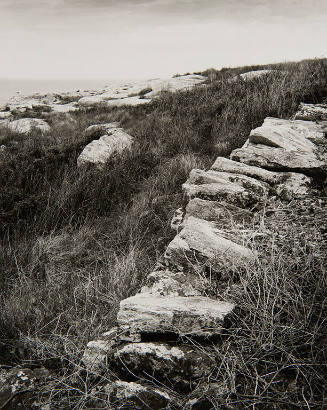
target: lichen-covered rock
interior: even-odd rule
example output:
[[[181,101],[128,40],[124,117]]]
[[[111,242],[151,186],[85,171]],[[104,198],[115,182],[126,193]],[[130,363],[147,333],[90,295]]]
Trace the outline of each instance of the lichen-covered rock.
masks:
[[[243,207],[255,204],[265,197],[269,189],[268,185],[253,178],[242,175],[225,172],[219,172],[211,170],[205,171],[197,169],[193,169],[190,174],[187,182],[183,184],[183,189],[189,198],[189,199],[198,197],[198,198],[214,200],[225,200],[233,204]]]
[[[215,360],[202,349],[202,351],[192,346],[185,345],[173,346],[162,343],[132,343],[118,349],[114,356],[113,361],[121,365],[122,363],[125,371],[130,372],[135,375],[153,377],[158,380],[175,384],[179,383],[186,384],[199,379],[209,374],[216,365]]]
[[[223,330],[225,326],[227,317],[232,313],[235,306],[231,303],[215,300],[204,297],[175,297],[169,296],[161,297],[156,295],[138,294],[133,297],[121,301],[117,319],[119,325],[123,328],[130,328],[135,333],[164,333],[171,332],[180,335],[210,336],[220,334]]]
[[[301,103],[299,106],[297,113],[295,115],[295,119],[302,120],[312,121],[327,120],[327,104],[311,104]]]
[[[206,279],[198,276],[199,275],[186,274],[182,272],[156,271],[147,276],[147,284],[142,288],[141,293],[164,296],[199,296],[207,286]]]
[[[85,147],[82,152],[79,156],[77,160],[77,164],[79,168],[81,168],[90,165],[94,165],[100,168],[112,157],[131,147],[134,139],[120,128],[111,128],[106,131],[106,135],[104,135],[97,140],[94,140]]]
[[[45,121],[41,119],[29,118],[25,118],[21,119],[15,120],[8,123],[7,128],[12,131],[21,134],[26,134],[30,133],[33,129],[36,129],[44,133],[49,132],[51,129],[48,123]]]
[[[242,266],[254,260],[254,255],[251,250],[226,238],[224,232],[217,229],[213,223],[193,217],[188,217],[183,225],[182,231],[170,242],[165,253],[165,258],[167,265],[182,270],[186,267],[193,268],[198,265],[206,265],[214,269],[218,268],[223,264],[229,264],[232,266]]]
[[[105,386],[104,390],[107,394],[110,402],[122,408],[126,408],[138,410],[147,410],[151,409],[155,410],[166,409],[172,401],[171,397],[165,391],[155,388],[155,387],[133,382],[127,382],[118,380]]]

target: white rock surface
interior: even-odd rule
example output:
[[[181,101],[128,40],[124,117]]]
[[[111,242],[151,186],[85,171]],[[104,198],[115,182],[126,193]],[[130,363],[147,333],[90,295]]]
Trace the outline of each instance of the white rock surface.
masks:
[[[220,334],[224,327],[225,320],[233,311],[234,305],[230,303],[211,299],[204,297],[161,297],[154,295],[137,294],[137,295],[121,301],[117,319],[119,325],[123,328],[130,328],[136,333],[161,333],[172,332],[181,335],[190,335],[207,336]]]
[[[131,148],[134,139],[121,128],[111,128],[106,130],[106,135],[101,136],[98,140],[94,140],[85,147],[82,152],[79,156],[77,160],[77,166],[80,168],[90,165],[94,165],[101,168],[109,159],[125,150]]]
[[[193,268],[200,264],[208,265],[215,270],[222,264],[229,264],[232,266],[241,266],[254,260],[254,255],[251,250],[228,239],[223,231],[217,229],[213,223],[190,216],[185,221],[182,231],[170,242],[165,253],[165,259],[168,266],[172,266],[182,270],[184,268]]]
[[[29,118],[25,118],[21,119],[15,120],[8,123],[7,128],[12,131],[21,134],[27,134],[33,130],[34,129],[36,129],[44,133],[49,132],[51,129],[48,123],[45,121],[41,119]]]
[[[120,405],[119,408],[125,408],[146,410],[153,409],[166,409],[169,404],[172,400],[168,394],[165,391],[152,387],[133,382],[127,382],[118,380],[105,386],[104,390],[108,395],[110,400],[118,401]]]

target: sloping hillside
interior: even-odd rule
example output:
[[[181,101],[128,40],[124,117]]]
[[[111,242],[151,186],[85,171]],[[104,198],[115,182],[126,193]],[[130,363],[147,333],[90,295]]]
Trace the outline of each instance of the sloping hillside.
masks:
[[[326,99],[327,60],[313,60],[254,68],[273,70],[254,78],[234,77],[253,68],[212,70],[203,74],[209,77],[206,86],[174,93],[165,92],[149,104],[133,107],[102,107],[46,116],[34,113],[38,118],[47,120],[52,130],[46,134],[34,131],[23,137],[15,132],[1,131],[1,143],[7,147],[1,154],[1,187],[0,206],[2,259],[0,266],[2,294],[1,324],[3,335],[0,342],[5,364],[27,363],[36,367],[42,365],[55,370],[60,382],[52,385],[54,407],[64,408],[93,406],[89,391],[98,381],[85,383],[85,375],[79,373],[82,355],[87,342],[115,325],[119,302],[137,292],[175,234],[170,228],[170,222],[175,210],[186,203],[181,188],[193,168],[208,169],[217,156],[226,157],[235,149],[242,146],[253,129],[261,125],[266,117],[287,118],[295,114],[300,102],[317,103]],[[323,344],[322,321],[324,293],[322,285],[324,243],[320,240],[309,246],[319,229],[324,217],[322,182],[323,178],[318,178],[316,182],[319,193],[313,202],[268,203],[251,229],[266,225],[269,235],[281,235],[282,242],[262,241],[259,246],[267,255],[254,270],[247,271],[242,283],[247,295],[239,315],[244,321],[227,357],[221,357],[218,380],[238,371],[239,379],[235,382],[240,389],[237,398],[231,396],[232,406],[240,409],[257,404],[270,407],[273,401],[288,400],[286,406],[321,405],[324,399],[323,389],[312,388],[323,383],[322,362],[325,354],[322,349],[312,350],[312,346]],[[84,131],[91,124],[118,122],[134,139],[133,148],[112,159],[101,169],[77,170],[77,157],[90,140]],[[299,378],[305,379],[306,387],[289,398],[287,391],[275,382],[280,373],[286,374],[284,383],[290,385]],[[209,269],[208,295],[220,296],[222,291]],[[307,363],[303,368],[296,359],[296,349],[305,349]],[[301,331],[292,332],[294,316],[302,324]],[[233,235],[234,221],[224,215],[224,220]],[[281,320],[281,327],[277,329],[272,319],[276,314]],[[227,274],[233,267],[221,266],[220,275]],[[311,345],[303,330],[310,327]],[[297,289],[298,299],[294,300],[292,289]],[[311,286],[320,282],[316,292]],[[33,111],[16,117],[31,116]],[[290,302],[283,307],[285,297]],[[300,305],[304,310],[297,316]],[[299,275],[299,266],[305,267]]]

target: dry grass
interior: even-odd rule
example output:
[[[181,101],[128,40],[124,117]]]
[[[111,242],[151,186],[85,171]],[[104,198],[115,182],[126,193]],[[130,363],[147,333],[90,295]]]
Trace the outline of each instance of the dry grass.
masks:
[[[119,301],[137,291],[174,234],[168,226],[174,211],[184,203],[180,188],[191,169],[209,167],[217,155],[227,155],[246,140],[251,129],[259,125],[266,116],[288,117],[294,113],[300,101],[319,102],[326,94],[327,60],[312,60],[270,67],[284,72],[245,82],[240,80],[230,83],[229,78],[248,69],[210,70],[208,86],[174,94],[166,92],[155,102],[142,107],[102,109],[65,115],[44,115],[54,128],[49,135],[34,133],[26,137],[2,132],[0,141],[8,146],[6,154],[1,157],[0,227],[2,252],[0,256],[1,328],[0,348],[7,363],[26,361],[55,367],[60,381],[52,398],[58,408],[83,408],[90,394],[90,386],[78,371],[81,355],[87,341],[113,325]],[[265,214],[258,214],[251,229],[269,235],[256,237],[255,244],[261,256],[255,269],[233,275],[241,281],[236,288],[231,282],[223,285],[211,277],[210,295],[235,299],[240,307],[239,317],[222,349],[215,353],[219,365],[212,381],[234,380],[230,394],[212,399],[216,408],[227,402],[236,408],[269,408],[285,406],[318,408],[324,399],[322,363],[326,361],[323,332],[325,312],[324,244],[321,238],[312,246],[313,237],[318,236],[320,219],[292,227],[296,207],[283,209],[283,205],[270,204]],[[90,124],[117,121],[135,137],[134,149],[117,160],[109,161],[104,172],[94,171],[79,173],[75,160],[88,141],[82,131]],[[226,221],[233,231],[236,223]]]

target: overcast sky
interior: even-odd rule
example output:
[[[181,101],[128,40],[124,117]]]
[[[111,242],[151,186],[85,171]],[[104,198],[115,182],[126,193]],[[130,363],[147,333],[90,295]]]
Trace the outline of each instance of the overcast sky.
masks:
[[[327,0],[0,0],[0,35],[1,53],[0,78],[66,79],[73,78],[151,78],[201,70],[206,68],[275,62],[313,57],[327,57]]]

